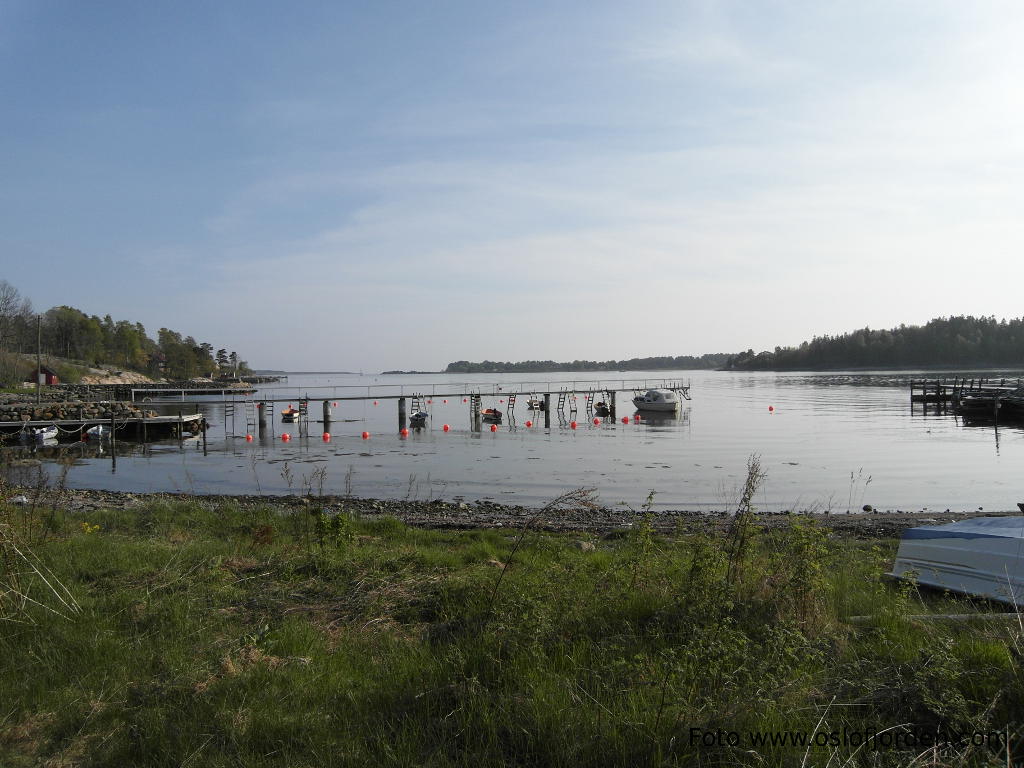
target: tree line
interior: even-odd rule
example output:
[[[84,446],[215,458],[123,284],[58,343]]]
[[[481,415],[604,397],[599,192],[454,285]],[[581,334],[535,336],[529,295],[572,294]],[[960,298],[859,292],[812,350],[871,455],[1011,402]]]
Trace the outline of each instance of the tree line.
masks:
[[[725,368],[737,370],[808,370],[854,368],[970,367],[1019,367],[1024,365],[1024,319],[998,320],[994,317],[976,317],[967,315],[935,318],[923,326],[905,325],[886,330],[873,330],[866,328],[835,336],[823,335],[804,342],[798,347],[776,347],[774,351],[755,353],[752,349],[728,358]]]
[[[662,356],[603,361],[576,360],[571,362],[540,361],[532,360],[517,362],[498,362],[486,360],[480,362],[458,361],[449,363],[444,372],[449,373],[527,373],[569,371],[620,371],[686,369],[690,370],[719,368],[726,364],[730,357],[726,352],[696,356]]]
[[[156,377],[186,379],[200,376],[239,375],[251,372],[248,364],[226,348],[215,349],[213,345],[165,328],[159,329],[156,340],[149,338],[142,324],[122,320],[116,321],[108,314],[101,318],[65,305],[54,307],[39,315],[34,311],[30,300],[5,280],[0,279],[0,354],[4,355],[0,371],[0,378],[8,385],[23,379],[26,365],[21,355],[40,353],[89,366],[108,366],[135,371]]]

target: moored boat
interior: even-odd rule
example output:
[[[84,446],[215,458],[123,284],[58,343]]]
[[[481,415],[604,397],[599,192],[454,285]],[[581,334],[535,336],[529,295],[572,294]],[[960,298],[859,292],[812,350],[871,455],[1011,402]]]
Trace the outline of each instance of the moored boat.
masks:
[[[489,408],[481,411],[481,417],[486,421],[500,422],[502,418],[502,413],[499,409]]]
[[[419,429],[425,427],[427,419],[429,415],[427,412],[420,410],[411,414],[409,418],[409,423],[411,427]]]
[[[678,395],[674,390],[666,389],[649,389],[643,395],[638,394],[633,400],[634,406],[639,410],[664,411],[674,411],[680,407],[680,401]]]
[[[298,418],[300,412],[289,404],[288,408],[281,411],[281,416],[282,422],[295,422]]]

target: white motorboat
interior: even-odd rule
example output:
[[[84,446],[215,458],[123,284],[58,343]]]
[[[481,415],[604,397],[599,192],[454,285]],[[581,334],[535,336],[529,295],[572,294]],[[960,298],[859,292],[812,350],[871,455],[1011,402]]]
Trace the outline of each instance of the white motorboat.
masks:
[[[31,429],[27,432],[22,434],[24,439],[36,442],[42,442],[56,440],[58,436],[58,428],[54,425],[47,426],[35,429]]]
[[[109,439],[112,431],[109,425],[99,424],[85,430],[85,434],[90,438]]]
[[[680,405],[680,398],[674,390],[666,389],[649,389],[642,395],[638,394],[633,400],[634,405],[638,410],[661,411],[674,411],[678,409]]]
[[[426,411],[418,410],[409,416],[409,422],[410,426],[417,429],[425,427],[429,415]]]
[[[1016,605],[1024,604],[1024,516],[974,518],[943,525],[907,529],[903,533],[891,576],[906,579],[914,578],[919,584]]]

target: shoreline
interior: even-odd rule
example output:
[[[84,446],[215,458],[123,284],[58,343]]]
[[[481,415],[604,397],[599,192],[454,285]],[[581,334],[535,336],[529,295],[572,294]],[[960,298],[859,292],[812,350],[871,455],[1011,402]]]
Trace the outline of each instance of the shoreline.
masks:
[[[337,495],[312,496],[297,495],[147,493],[78,489],[42,489],[8,487],[7,500],[22,494],[35,504],[74,514],[84,514],[101,509],[130,509],[159,501],[200,503],[207,507],[232,502],[242,507],[270,506],[283,513],[318,507],[337,512],[344,510],[365,517],[393,517],[413,527],[440,529],[518,529],[535,517],[534,529],[563,533],[586,533],[607,536],[628,530],[646,514],[641,511],[600,507],[594,509],[542,512],[542,507],[481,502],[473,503],[440,500],[426,501],[352,497]],[[1020,512],[903,512],[875,511],[854,513],[762,512],[754,513],[759,525],[768,528],[782,528],[792,516],[811,517],[837,537],[861,539],[897,538],[906,528],[947,523],[976,517],[997,516],[1021,516]],[[728,528],[733,512],[689,510],[658,510],[650,513],[653,528],[660,533],[687,533],[723,531]]]

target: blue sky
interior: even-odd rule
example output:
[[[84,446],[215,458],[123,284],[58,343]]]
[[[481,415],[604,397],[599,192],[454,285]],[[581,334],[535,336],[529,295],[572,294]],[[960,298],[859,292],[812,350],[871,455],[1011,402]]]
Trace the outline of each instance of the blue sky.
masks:
[[[1024,5],[1010,2],[583,2],[163,3],[0,0],[0,274],[42,309],[58,304],[144,323],[153,336],[161,325],[233,349],[256,366],[295,369],[437,369],[454,359],[601,359],[769,348],[859,327],[887,327],[953,313],[1020,316],[1024,233]]]

